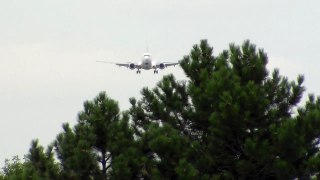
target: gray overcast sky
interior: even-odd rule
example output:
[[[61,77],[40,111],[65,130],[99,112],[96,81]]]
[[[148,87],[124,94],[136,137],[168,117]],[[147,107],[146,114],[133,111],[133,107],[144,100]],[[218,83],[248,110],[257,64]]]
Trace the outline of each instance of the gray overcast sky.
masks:
[[[160,71],[158,75],[153,75],[153,71],[142,71],[141,75],[137,75],[132,71],[106,64],[95,63],[96,60],[106,60],[122,62],[133,61],[138,61],[146,49],[147,41],[149,45],[149,52],[160,61],[177,61],[190,52],[193,44],[198,43],[200,39],[208,39],[210,44],[214,47],[215,55],[227,48],[229,43],[241,44],[245,39],[249,39],[260,48],[264,48],[268,55],[271,68],[280,67],[280,73],[287,76],[292,80],[299,74],[304,74],[306,78],[305,84],[308,93],[320,94],[320,87],[318,83],[320,62],[319,44],[320,40],[320,2],[315,0],[302,1],[288,0],[244,0],[240,1],[232,0],[188,0],[97,0],[93,1],[83,0],[57,0],[53,1],[33,0],[0,0],[0,92],[0,166],[5,158],[9,158],[14,155],[22,155],[27,153],[32,139],[39,138],[41,144],[46,145],[54,140],[56,136],[61,130],[62,123],[67,122],[74,124],[77,118],[77,113],[82,110],[83,101],[92,99],[101,91],[106,91],[110,97],[118,101],[122,110],[129,109],[128,97],[139,97],[140,91],[145,86],[154,87],[164,74],[174,73],[178,79],[186,79],[180,68],[172,68]]]

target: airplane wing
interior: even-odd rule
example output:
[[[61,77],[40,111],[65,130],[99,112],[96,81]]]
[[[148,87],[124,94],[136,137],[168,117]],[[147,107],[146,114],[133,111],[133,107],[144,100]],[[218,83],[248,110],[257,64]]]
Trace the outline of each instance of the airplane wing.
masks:
[[[133,63],[114,63],[114,64],[119,66],[119,67],[123,66],[121,67],[127,67],[127,69],[130,65],[131,64]]]
[[[121,67],[126,67],[132,69],[138,68],[140,66],[138,64],[129,62],[127,63],[119,63],[104,61],[97,61],[95,62],[105,63],[118,65],[119,67],[123,66]]]
[[[155,66],[158,68],[163,69],[167,67],[172,66],[179,65],[179,63],[177,62],[172,63],[174,62],[162,62],[164,63],[159,63]]]

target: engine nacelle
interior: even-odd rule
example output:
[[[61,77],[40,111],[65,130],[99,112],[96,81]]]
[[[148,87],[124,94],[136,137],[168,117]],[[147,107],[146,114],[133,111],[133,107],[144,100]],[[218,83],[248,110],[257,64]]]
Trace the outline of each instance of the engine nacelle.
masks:
[[[159,69],[164,69],[166,67],[164,63],[160,63],[159,65]]]
[[[129,67],[131,70],[135,69],[135,64],[131,63],[130,65],[129,63]]]

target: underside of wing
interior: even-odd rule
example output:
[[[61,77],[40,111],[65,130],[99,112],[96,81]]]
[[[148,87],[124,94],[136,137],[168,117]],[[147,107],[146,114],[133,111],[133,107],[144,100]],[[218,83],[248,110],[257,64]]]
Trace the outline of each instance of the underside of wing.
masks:
[[[140,66],[134,63],[116,63],[116,65],[120,66],[121,68],[121,66],[129,68],[132,70],[137,68]]]
[[[177,62],[162,62],[164,63],[160,63],[156,65],[158,67],[156,68],[163,69],[170,66],[174,66],[180,64]]]
[[[138,68],[140,66],[134,63],[129,62],[127,63],[118,63],[114,62],[102,61],[95,61],[98,62],[112,64],[114,64],[120,67],[126,67],[132,69]]]

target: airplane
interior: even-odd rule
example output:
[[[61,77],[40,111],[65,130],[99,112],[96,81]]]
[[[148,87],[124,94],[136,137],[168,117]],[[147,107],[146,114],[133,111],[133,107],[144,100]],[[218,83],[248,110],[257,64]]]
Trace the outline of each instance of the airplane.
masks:
[[[115,65],[126,67],[132,70],[137,69],[136,73],[139,74],[141,74],[141,69],[148,70],[154,69],[154,74],[158,73],[158,69],[163,69],[170,66],[174,66],[180,64],[177,62],[168,62],[156,63],[156,62],[151,56],[149,53],[145,53],[142,58],[140,62],[136,63],[129,62],[127,63],[118,63],[103,61],[96,61],[98,62],[115,64]]]

